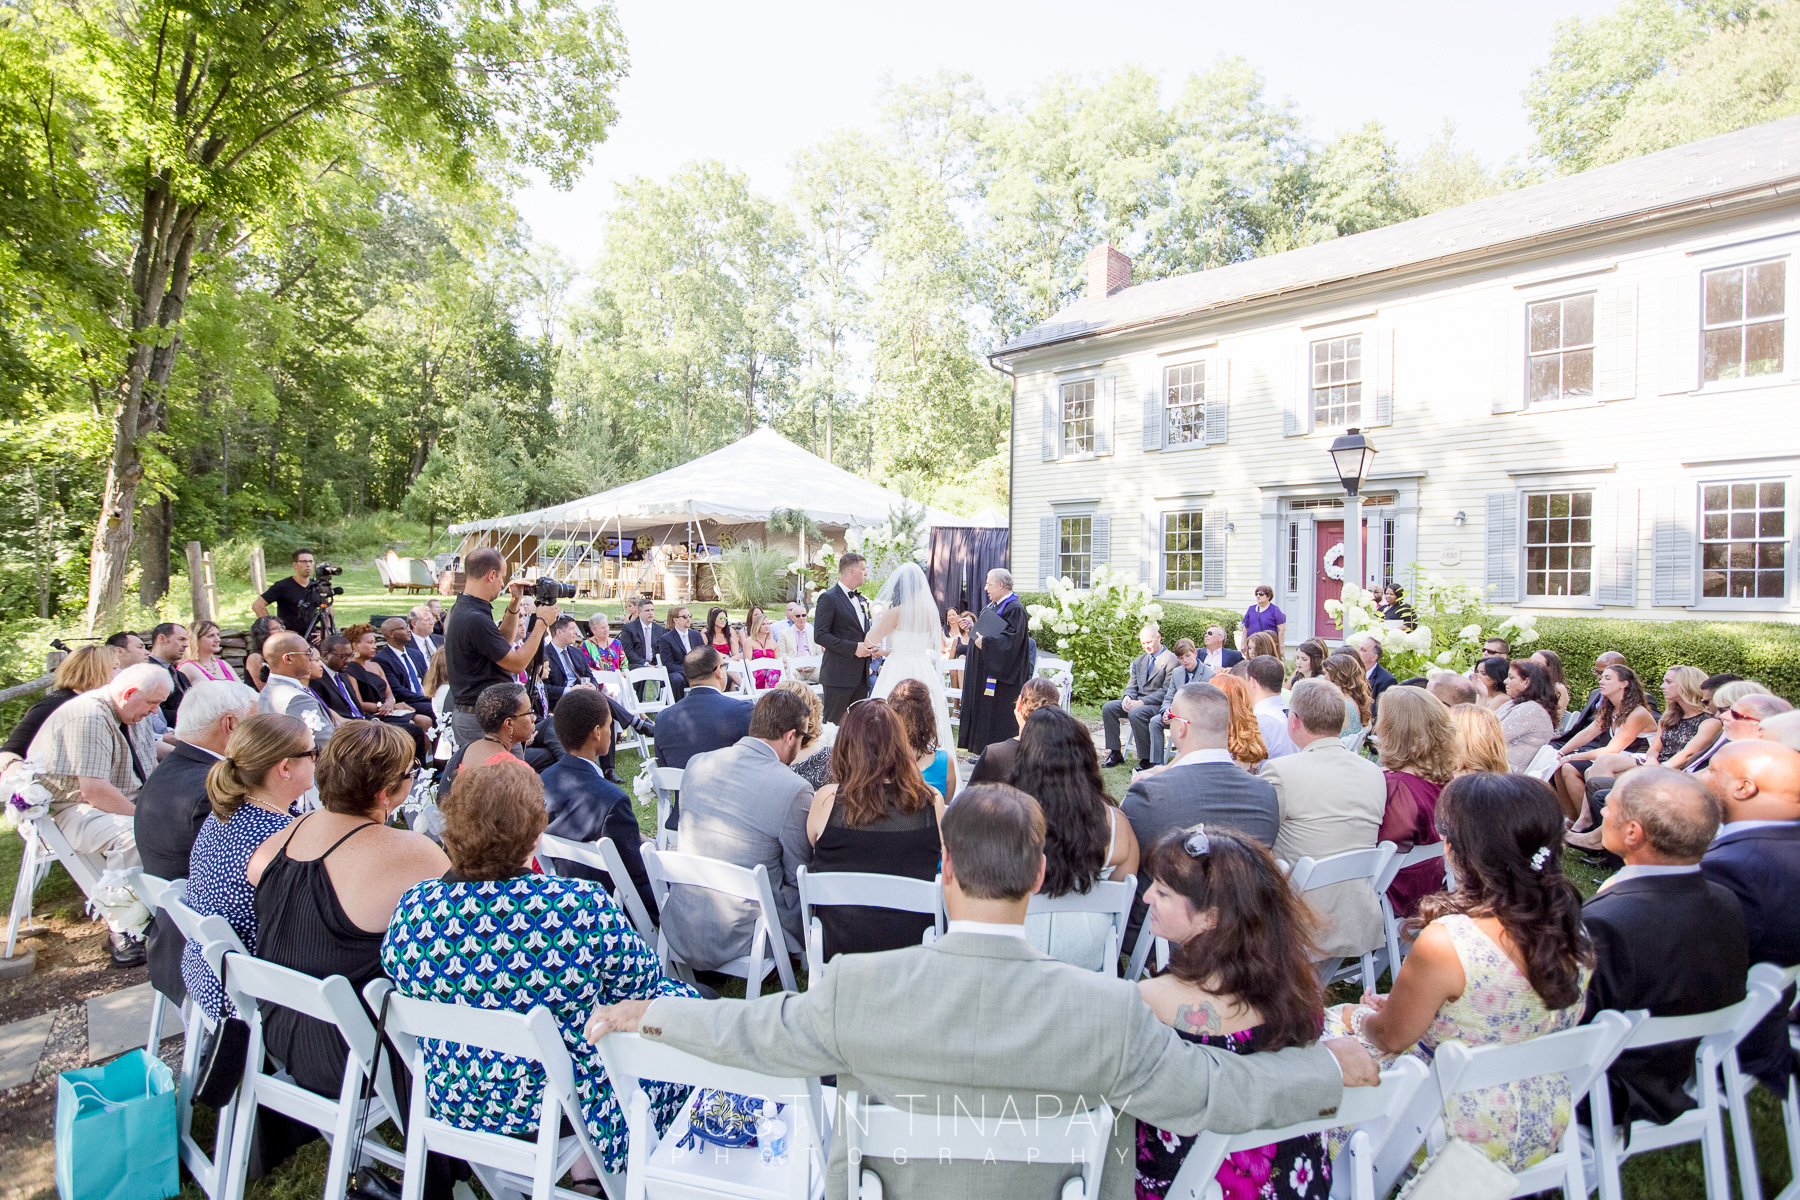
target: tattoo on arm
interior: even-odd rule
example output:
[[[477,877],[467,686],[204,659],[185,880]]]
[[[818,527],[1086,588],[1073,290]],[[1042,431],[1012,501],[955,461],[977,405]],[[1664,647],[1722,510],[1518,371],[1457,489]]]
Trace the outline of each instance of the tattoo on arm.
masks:
[[[1196,1005],[1184,1004],[1178,1006],[1173,1026],[1178,1030],[1200,1034],[1217,1034],[1222,1032],[1223,1022],[1221,1015],[1209,1000]]]

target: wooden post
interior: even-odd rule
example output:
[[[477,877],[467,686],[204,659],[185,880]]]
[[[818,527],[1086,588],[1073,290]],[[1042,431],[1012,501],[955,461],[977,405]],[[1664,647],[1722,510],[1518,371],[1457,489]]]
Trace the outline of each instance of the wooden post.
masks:
[[[202,545],[196,541],[190,541],[186,547],[186,554],[190,587],[190,612],[196,619],[206,616],[206,595]]]
[[[250,559],[250,569],[254,591],[259,596],[267,589],[266,566],[263,548],[259,545],[252,548]]]
[[[206,607],[204,617],[208,620],[216,623],[218,611],[217,589],[214,565],[210,551],[205,551],[201,556],[203,575],[204,598]],[[197,611],[196,618],[201,615]]]

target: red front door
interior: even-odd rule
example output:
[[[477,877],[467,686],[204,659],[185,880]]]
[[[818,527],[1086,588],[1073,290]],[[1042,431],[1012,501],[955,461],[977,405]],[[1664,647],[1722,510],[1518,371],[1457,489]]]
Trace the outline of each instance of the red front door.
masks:
[[[1315,564],[1315,636],[1331,641],[1337,641],[1342,637],[1337,623],[1325,610],[1325,601],[1341,598],[1342,581],[1327,574],[1327,565],[1341,576],[1344,568],[1344,520],[1319,521],[1315,523],[1317,560]],[[1365,519],[1362,541],[1365,569],[1367,550],[1367,524]]]

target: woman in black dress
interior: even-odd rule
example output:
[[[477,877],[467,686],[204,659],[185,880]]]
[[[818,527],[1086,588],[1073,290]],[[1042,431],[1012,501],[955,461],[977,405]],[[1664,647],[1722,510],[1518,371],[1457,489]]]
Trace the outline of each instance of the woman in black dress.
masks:
[[[813,872],[871,872],[930,880],[937,876],[941,860],[939,825],[943,810],[943,798],[924,782],[900,720],[884,699],[868,699],[851,704],[842,721],[831,754],[831,774],[835,781],[816,792],[806,829],[814,848]],[[857,906],[828,906],[816,910],[824,932],[824,953],[828,962],[836,953],[880,951],[918,945],[934,919],[929,915]]]
[[[415,750],[422,765],[429,763],[430,748],[424,736],[432,729],[431,719],[397,702],[385,672],[376,659],[378,637],[370,624],[356,624],[346,629],[344,635],[350,643],[352,658],[342,669],[341,674],[351,681],[363,716],[413,731]]]

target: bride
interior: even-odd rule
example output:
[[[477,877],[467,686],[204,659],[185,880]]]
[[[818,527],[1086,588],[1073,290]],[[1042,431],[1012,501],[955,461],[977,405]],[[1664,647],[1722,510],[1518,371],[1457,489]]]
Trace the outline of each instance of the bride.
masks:
[[[885,697],[905,678],[920,680],[930,690],[937,730],[937,747],[955,756],[955,742],[951,734],[942,669],[942,621],[924,571],[917,563],[908,562],[895,571],[883,586],[877,600],[887,606],[867,633],[866,643],[876,652],[885,640],[886,654],[871,694],[875,698]]]

